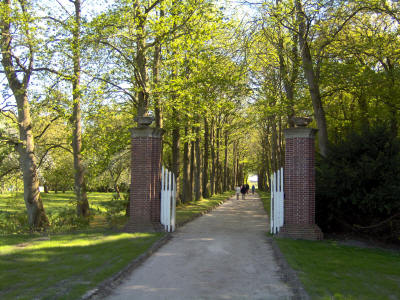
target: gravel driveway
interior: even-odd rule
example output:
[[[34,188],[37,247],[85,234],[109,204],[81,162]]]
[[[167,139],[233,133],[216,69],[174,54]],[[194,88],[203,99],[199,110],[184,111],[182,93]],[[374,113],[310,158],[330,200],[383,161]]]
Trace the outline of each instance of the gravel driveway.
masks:
[[[197,219],[180,228],[174,233],[173,238],[127,277],[121,285],[117,287],[107,299],[171,299],[175,300],[200,299],[289,299],[294,295],[289,287],[280,279],[278,266],[274,258],[271,246],[266,237],[266,233],[268,229],[268,221],[260,200],[256,195],[247,195],[245,200],[230,199],[212,212]]]

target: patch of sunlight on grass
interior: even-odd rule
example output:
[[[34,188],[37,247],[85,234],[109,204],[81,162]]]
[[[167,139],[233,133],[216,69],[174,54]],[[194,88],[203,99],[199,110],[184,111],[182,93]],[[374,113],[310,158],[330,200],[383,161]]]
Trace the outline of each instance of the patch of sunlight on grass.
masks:
[[[110,234],[96,233],[79,233],[75,234],[61,234],[42,238],[33,237],[20,245],[14,243],[18,240],[11,238],[7,239],[13,244],[9,245],[2,244],[0,255],[0,299],[53,299],[57,298],[68,299],[78,299],[88,290],[92,288],[102,281],[123,268],[131,261],[146,251],[156,241],[162,237],[164,233],[114,233]]]
[[[233,191],[228,191],[222,194],[213,195],[210,199],[202,199],[199,201],[194,201],[187,203],[182,204],[177,207],[176,212],[176,220],[177,224],[181,224],[192,219],[200,214],[209,210],[221,204],[225,199],[229,198],[233,195]]]
[[[43,203],[44,207],[47,212],[53,213],[57,211],[61,210],[67,206],[65,205],[75,205],[75,196],[74,192],[70,191],[54,193],[52,190],[48,193],[40,193]],[[25,206],[23,198],[23,193],[20,192],[16,193],[12,193],[0,194],[0,210],[4,212],[5,211],[10,211],[8,212],[16,211],[21,209],[25,209]],[[103,203],[106,202],[111,201],[113,197],[113,193],[102,193],[94,192],[92,193],[88,193],[88,198],[89,204],[92,209],[98,210],[105,213],[106,209]]]
[[[269,217],[270,215],[270,205],[271,197],[269,192],[262,191],[258,190],[257,192],[259,195],[264,207],[264,209],[266,212]]]
[[[284,254],[288,262],[294,269],[298,271],[300,279],[313,299],[400,299],[400,253],[385,250],[375,249],[369,249],[340,245],[331,241],[308,241],[284,239],[276,239],[277,243]]]

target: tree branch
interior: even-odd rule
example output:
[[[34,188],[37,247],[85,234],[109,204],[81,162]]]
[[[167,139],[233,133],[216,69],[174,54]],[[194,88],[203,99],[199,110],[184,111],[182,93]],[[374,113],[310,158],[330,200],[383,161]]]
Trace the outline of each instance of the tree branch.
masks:
[[[159,4],[164,1],[162,0],[155,0],[157,1],[153,1],[155,2],[147,8],[145,10],[145,14],[147,14],[152,10]]]
[[[40,139],[47,130],[51,125],[53,122],[60,118],[60,116],[57,116],[51,120],[49,124],[46,125],[46,126],[40,134],[34,137],[36,139],[34,140],[39,139]]]
[[[60,148],[65,150],[72,154],[74,153],[69,149],[65,147],[60,144],[55,144],[57,145],[52,145],[48,148],[46,150],[44,154],[41,158],[38,165],[38,168],[40,168],[40,167],[43,162],[43,161],[47,155],[50,150],[53,149]]]

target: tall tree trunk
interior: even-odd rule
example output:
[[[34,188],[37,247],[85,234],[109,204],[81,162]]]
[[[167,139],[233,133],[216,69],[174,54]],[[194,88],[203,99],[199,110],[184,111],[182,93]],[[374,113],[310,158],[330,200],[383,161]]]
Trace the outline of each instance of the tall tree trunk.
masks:
[[[273,118],[270,118],[272,131],[271,140],[271,155],[272,155],[271,159],[271,164],[272,172],[275,172],[278,168],[279,161],[278,157],[277,130],[276,126],[275,117],[271,117]]]
[[[176,179],[177,187],[176,185],[177,191],[178,198],[180,195],[180,186],[179,182],[180,176],[180,131],[178,119],[178,114],[177,109],[173,108],[172,116],[174,125],[173,124],[172,135],[172,171],[174,174]]]
[[[324,157],[326,157],[328,150],[328,136],[326,119],[325,114],[322,103],[319,86],[319,81],[314,70],[312,58],[309,46],[307,41],[306,24],[305,14],[303,10],[302,5],[300,0],[296,0],[296,12],[298,20],[299,26],[299,32],[298,34],[299,44],[301,51],[302,62],[305,76],[307,80],[310,94],[312,101],[313,106],[314,114],[318,128],[318,142],[320,154]]]
[[[241,173],[240,175],[241,170],[240,169],[239,157],[237,154],[236,159],[236,171],[237,169],[236,177],[237,186],[238,184],[239,186],[243,184],[242,180],[241,179]]]
[[[224,167],[223,186],[223,192],[229,190],[228,183],[229,174],[228,173],[228,140],[229,138],[228,131],[225,131],[224,134],[224,145],[225,149],[224,158]]]
[[[295,125],[292,119],[295,115],[294,106],[294,88],[298,75],[298,60],[297,39],[295,33],[293,36],[293,45],[291,53],[292,67],[291,71],[288,66],[285,62],[284,54],[285,52],[283,43],[283,39],[284,38],[280,37],[277,45],[278,56],[279,55],[280,76],[282,79],[286,96],[288,103],[287,108],[288,106],[288,123],[290,128],[294,127]]]
[[[157,127],[161,128],[163,124],[162,123],[162,118],[161,107],[160,98],[159,94],[157,90],[160,79],[160,75],[161,53],[161,43],[159,38],[157,38],[156,41],[154,48],[153,65],[153,95],[154,103],[155,123],[156,127]],[[164,17],[164,12],[161,8],[160,13],[160,18]],[[156,90],[154,93],[154,89]]]
[[[19,30],[11,24],[13,17],[11,17],[11,0],[3,0],[4,9],[3,10],[4,15],[0,19],[2,65],[9,85],[15,98],[17,104],[19,135],[19,141],[15,141],[15,146],[19,155],[20,167],[23,175],[24,191],[24,201],[27,209],[28,217],[28,221],[31,228],[36,229],[45,227],[49,224],[40,195],[36,158],[34,152],[35,152],[34,137],[32,131],[32,125],[30,113],[30,107],[28,99],[28,91],[27,91],[32,73],[33,63],[33,51],[34,47],[29,43],[29,55],[28,60],[29,66],[23,69],[23,77],[20,81],[12,59],[15,59],[11,52],[12,38],[11,26],[15,30]]]
[[[189,141],[186,140],[184,144],[183,157],[183,193],[182,202],[188,202],[192,200],[192,195],[191,188],[189,162]],[[187,137],[189,132],[189,129],[187,125],[185,127],[185,137]]]
[[[211,127],[211,151],[211,165],[210,184],[211,196],[215,194],[215,173],[216,169],[215,164],[215,127],[214,120],[212,120]]]
[[[216,171],[215,190],[217,194],[221,193],[221,173],[220,154],[220,130],[221,132],[220,126],[220,122],[217,123],[216,138],[216,161],[215,163],[216,167]]]
[[[360,110],[360,116],[359,121],[362,129],[366,129],[369,128],[368,111],[368,105],[363,86],[359,88],[359,93],[357,98],[358,106]]]
[[[233,178],[233,185],[234,187],[238,186],[237,177],[237,166],[236,162],[237,154],[237,143],[235,140],[233,143],[233,155],[232,160]]]
[[[48,225],[48,221],[39,192],[39,184],[36,159],[34,153],[35,150],[30,113],[30,108],[27,96],[27,94],[19,95],[14,92],[15,97],[17,101],[18,111],[19,135],[22,143],[18,144],[17,148],[20,158],[20,164],[23,175],[24,189],[24,199],[28,215],[28,222],[31,227],[36,229],[45,227]],[[16,93],[24,91],[24,87]]]
[[[75,190],[77,202],[77,216],[89,216],[90,212],[86,191],[86,187],[84,175],[84,168],[82,158],[82,142],[81,135],[82,131],[81,124],[81,94],[80,79],[81,67],[80,63],[81,55],[80,41],[81,7],[81,0],[74,0],[75,10],[75,22],[73,32],[73,37],[72,50],[73,54],[74,76],[72,81],[73,93],[73,112],[72,116],[73,130],[73,138],[72,142],[75,174]]]
[[[390,114],[390,129],[393,137],[397,137],[398,133],[398,108],[396,104],[392,103],[391,104],[393,98],[397,100],[396,94],[398,95],[397,89],[396,85],[395,66],[388,57],[385,64],[382,62],[384,65],[387,75],[388,79],[389,87],[388,105]]]
[[[194,185],[195,167],[195,141],[193,141],[191,142],[190,155],[190,187],[191,201],[193,198]],[[194,127],[192,127],[192,133],[195,133],[196,132]]]
[[[208,174],[209,154],[209,127],[208,122],[206,117],[204,117],[204,149],[203,162],[202,183],[202,194],[203,198],[209,198],[210,194],[209,195],[208,182]]]
[[[195,172],[194,178],[195,200],[198,201],[201,199],[201,162],[200,143],[200,128],[196,128],[195,152],[196,159]]]
[[[135,1],[134,4],[135,16],[137,21],[136,30],[136,52],[135,63],[136,61],[135,75],[138,90],[137,97],[138,101],[137,106],[137,116],[140,117],[148,115],[148,88],[147,90],[148,80],[146,54],[146,43],[144,35],[145,33],[145,28],[146,16],[142,12],[137,1]]]

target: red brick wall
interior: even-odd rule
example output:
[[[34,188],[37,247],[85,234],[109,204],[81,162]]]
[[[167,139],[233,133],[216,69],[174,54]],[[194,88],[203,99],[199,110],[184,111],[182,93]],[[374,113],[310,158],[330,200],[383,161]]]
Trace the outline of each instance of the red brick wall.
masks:
[[[315,224],[315,180],[314,157],[314,139],[301,137],[302,138],[290,138],[286,139],[285,165],[284,174],[285,208],[285,222],[288,224]]]
[[[315,129],[301,127],[299,128],[285,129],[286,148],[285,153],[284,182],[284,192],[285,196],[284,203],[284,225],[278,235],[294,238],[315,239],[322,239],[322,232],[315,223],[315,159],[314,138],[316,131]]]
[[[152,231],[161,229],[160,216],[161,201],[160,197],[161,189],[161,161],[162,145],[161,130],[150,128],[135,128],[132,131],[131,148],[131,178],[130,197],[131,201],[130,206],[130,218],[125,230],[132,232],[141,231]]]

